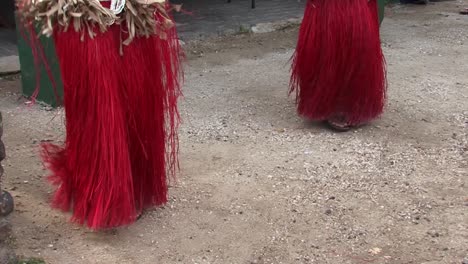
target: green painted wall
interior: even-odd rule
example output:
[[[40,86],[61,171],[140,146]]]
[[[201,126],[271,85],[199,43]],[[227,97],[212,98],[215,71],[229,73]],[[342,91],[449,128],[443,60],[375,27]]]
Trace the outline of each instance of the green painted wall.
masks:
[[[40,71],[40,89],[37,97],[37,101],[45,103],[52,106],[57,106],[57,97],[53,88],[52,82],[48,75],[43,61],[39,59],[39,67],[35,66],[34,59],[28,39],[24,39],[23,36],[30,37],[23,28],[17,22],[18,42],[18,49],[21,69],[22,89],[23,95],[30,97],[36,89],[37,83],[37,71]],[[53,74],[53,77],[56,83],[57,93],[61,98],[62,94],[62,84],[58,62],[55,52],[55,48],[52,39],[43,36],[39,38],[43,47],[47,62]]]

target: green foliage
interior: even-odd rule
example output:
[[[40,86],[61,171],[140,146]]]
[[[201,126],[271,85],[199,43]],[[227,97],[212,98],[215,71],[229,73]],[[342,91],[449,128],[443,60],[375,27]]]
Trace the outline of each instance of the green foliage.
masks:
[[[36,258],[32,258],[28,259],[25,259],[17,261],[15,264],[46,264],[46,262],[44,260]]]
[[[244,25],[240,25],[239,28],[239,29],[237,33],[240,34],[246,34],[251,32],[251,31],[250,27]]]

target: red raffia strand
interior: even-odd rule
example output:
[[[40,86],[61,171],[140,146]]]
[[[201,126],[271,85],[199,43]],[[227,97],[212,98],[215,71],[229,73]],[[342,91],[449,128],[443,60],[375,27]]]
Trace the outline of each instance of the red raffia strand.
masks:
[[[350,125],[361,124],[377,117],[382,113],[385,102],[386,84],[385,61],[380,44],[377,4],[376,0],[356,0],[352,1],[336,0],[308,0],[300,30],[298,41],[292,64],[291,87],[290,93],[295,91],[298,114],[312,120],[326,120],[335,114],[344,113],[348,119]]]

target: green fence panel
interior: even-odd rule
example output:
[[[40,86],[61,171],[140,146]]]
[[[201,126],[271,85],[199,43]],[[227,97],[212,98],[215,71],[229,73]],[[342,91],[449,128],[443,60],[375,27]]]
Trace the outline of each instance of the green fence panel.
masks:
[[[63,88],[58,60],[56,56],[54,44],[52,38],[40,37],[40,42],[44,51],[46,62],[50,69],[56,84],[57,96],[52,82],[48,75],[44,61],[41,58],[38,65],[35,64],[31,47],[28,40],[29,36],[17,19],[18,49],[21,70],[22,88],[22,92],[24,96],[28,97],[32,96],[37,86],[37,72],[39,71],[40,82],[39,93],[37,96],[36,100],[54,107],[58,105],[57,94],[60,98],[63,93]]]
[[[387,1],[388,0],[377,0],[378,2],[378,9],[379,19],[379,23],[381,24],[384,18],[384,11],[385,5]]]

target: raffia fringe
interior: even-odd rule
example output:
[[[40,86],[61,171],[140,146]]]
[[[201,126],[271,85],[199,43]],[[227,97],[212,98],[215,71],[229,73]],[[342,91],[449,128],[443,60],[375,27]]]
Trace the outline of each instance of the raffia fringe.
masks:
[[[58,24],[66,32],[71,26],[74,31],[83,33],[82,38],[84,39],[86,33],[92,38],[97,35],[96,29],[104,33],[111,24],[126,24],[127,38],[121,42],[125,45],[129,45],[135,37],[148,37],[152,35],[157,35],[162,38],[166,38],[166,30],[170,28],[174,25],[167,12],[165,0],[127,0],[126,3],[125,11],[117,16],[109,9],[102,6],[98,0],[18,0],[18,7],[23,23],[38,23],[40,27],[40,35],[51,36],[54,31],[54,26]]]

